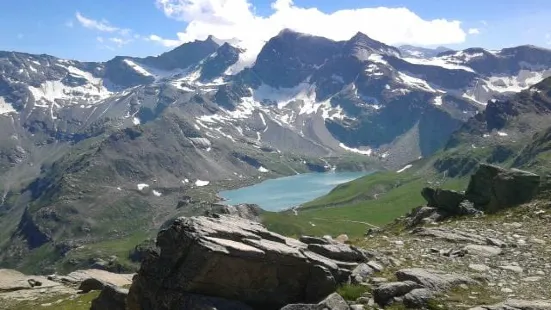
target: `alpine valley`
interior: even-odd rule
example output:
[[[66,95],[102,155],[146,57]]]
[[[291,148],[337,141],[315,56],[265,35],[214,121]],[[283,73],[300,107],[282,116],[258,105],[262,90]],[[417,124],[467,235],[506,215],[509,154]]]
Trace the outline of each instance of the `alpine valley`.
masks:
[[[404,170],[413,161],[430,163],[431,171],[461,177],[472,171],[477,161],[463,155],[476,149],[480,156],[496,155],[498,162],[517,161],[526,165],[536,164],[549,133],[532,136],[546,127],[543,115],[550,111],[545,95],[548,85],[540,82],[551,75],[551,50],[528,45],[496,50],[472,48],[461,51],[390,46],[359,33],[347,41],[339,42],[286,30],[267,41],[253,62],[249,51],[212,37],[184,44],[161,55],[143,58],[119,56],[101,64],[13,52],[0,52],[0,265],[35,272],[68,271],[93,265],[122,270],[129,268],[124,261],[108,260],[111,256],[127,257],[130,249],[173,221],[176,216],[201,214],[220,207],[216,193],[220,190],[250,185],[265,179],[312,171]],[[479,152],[487,141],[506,141],[506,145],[483,154]],[[527,139],[533,139],[531,148],[524,148]]]

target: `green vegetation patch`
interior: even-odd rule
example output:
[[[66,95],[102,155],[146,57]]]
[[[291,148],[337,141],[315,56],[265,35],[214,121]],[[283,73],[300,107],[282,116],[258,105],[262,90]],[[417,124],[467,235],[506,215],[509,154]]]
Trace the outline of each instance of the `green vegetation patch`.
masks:
[[[262,216],[263,223],[271,230],[282,234],[294,236],[305,235],[348,234],[351,238],[363,236],[369,228],[378,227],[388,224],[397,218],[404,215],[412,209],[425,203],[420,193],[423,187],[439,184],[442,188],[458,190],[464,190],[469,179],[448,179],[442,182],[428,182],[425,178],[411,174],[399,174],[391,172],[379,172],[339,186],[327,195],[319,198],[294,211],[288,211],[280,213],[265,212]]]

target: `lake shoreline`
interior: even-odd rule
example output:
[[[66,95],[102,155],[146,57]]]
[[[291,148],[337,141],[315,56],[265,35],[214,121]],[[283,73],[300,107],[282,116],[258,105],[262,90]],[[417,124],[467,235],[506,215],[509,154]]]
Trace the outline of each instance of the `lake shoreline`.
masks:
[[[371,170],[369,171],[343,171],[321,172],[310,172],[276,178],[267,179],[255,184],[235,189],[221,191],[216,194],[221,198],[220,202],[227,204],[238,204],[245,203],[256,204],[265,211],[272,212],[286,212],[298,207],[302,204],[322,196],[328,193],[338,185],[349,182],[355,179],[374,173],[376,171]]]

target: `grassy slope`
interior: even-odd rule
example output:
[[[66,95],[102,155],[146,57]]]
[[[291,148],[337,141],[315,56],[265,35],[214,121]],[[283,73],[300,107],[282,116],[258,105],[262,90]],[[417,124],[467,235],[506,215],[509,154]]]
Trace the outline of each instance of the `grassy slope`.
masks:
[[[93,291],[89,293],[78,295],[69,295],[53,296],[32,300],[27,300],[19,301],[15,300],[9,301],[5,301],[5,304],[0,304],[0,309],[21,310],[29,310],[38,308],[44,310],[86,310],[90,309],[91,303],[99,294],[99,291]]]
[[[296,215],[292,212],[276,213],[266,212],[263,216],[263,222],[269,229],[283,234],[295,236],[306,234],[315,235],[322,235],[329,234],[334,236],[340,234],[345,233],[352,237],[362,236],[371,225],[382,226],[405,214],[411,209],[425,203],[420,193],[422,188],[428,186],[426,177],[418,176],[412,173],[379,172],[339,186],[329,194],[304,205]],[[448,179],[441,187],[449,189],[464,189],[468,178]],[[374,199],[372,193],[378,193],[377,199]]]

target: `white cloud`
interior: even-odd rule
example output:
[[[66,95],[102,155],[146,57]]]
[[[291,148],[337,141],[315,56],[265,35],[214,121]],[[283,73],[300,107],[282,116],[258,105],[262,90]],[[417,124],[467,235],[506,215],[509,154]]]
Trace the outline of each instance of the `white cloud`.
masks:
[[[118,37],[110,37],[108,40],[113,43],[120,47],[129,43],[133,41],[132,39],[126,39]]]
[[[75,16],[77,20],[82,26],[86,28],[103,32],[115,33],[119,33],[121,35],[125,36],[130,35],[132,31],[130,29],[122,28],[117,27],[112,25],[107,21],[104,20],[100,21],[85,17],[80,12],[76,12]],[[72,20],[71,23],[72,25]]]
[[[74,27],[74,23],[73,20],[70,20],[66,21],[64,25],[69,28],[73,28]]]
[[[87,18],[80,14],[80,12],[76,12],[75,17],[76,15],[76,18],[83,27],[90,29],[92,29],[104,32],[112,32],[119,31],[119,28],[112,26],[106,21],[99,21]]]
[[[180,40],[166,39],[160,37],[160,36],[153,34],[146,38],[145,37],[146,40],[160,43],[161,44],[166,47],[175,47],[181,44],[182,43]]]
[[[96,37],[96,40],[101,43],[105,42],[104,41],[104,38],[100,36]]]
[[[198,39],[204,39],[211,34],[222,40],[240,39],[244,47],[259,49],[268,39],[274,36],[283,28],[288,28],[305,33],[322,36],[335,40],[346,40],[353,36],[356,32],[360,31],[375,39],[390,44],[436,45],[462,43],[466,38],[466,33],[461,27],[461,21],[443,19],[425,20],[406,8],[388,8],[384,7],[351,9],[345,9],[330,13],[325,13],[315,8],[304,8],[294,5],[293,0],[276,0],[272,5],[273,13],[266,17],[256,15],[254,7],[246,0],[156,0],[156,5],[168,17],[186,22],[187,26],[183,32],[177,33],[177,39],[165,39],[155,35],[148,37],[152,41],[156,41],[166,46],[173,46]]]
[[[469,28],[468,30],[468,34],[472,35],[476,35],[480,34],[480,30],[477,28]]]

